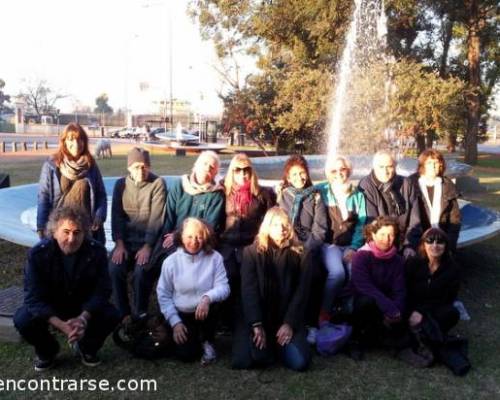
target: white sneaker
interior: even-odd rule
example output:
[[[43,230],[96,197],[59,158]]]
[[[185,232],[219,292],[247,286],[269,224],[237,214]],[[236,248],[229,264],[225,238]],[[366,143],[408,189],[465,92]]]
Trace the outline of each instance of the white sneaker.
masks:
[[[203,365],[207,365],[215,362],[217,358],[217,355],[215,350],[213,346],[210,342],[206,341],[202,343],[203,353],[201,360],[201,364]]]
[[[314,327],[308,327],[307,330],[307,335],[306,339],[309,344],[312,345],[316,344],[316,340],[318,329]]]

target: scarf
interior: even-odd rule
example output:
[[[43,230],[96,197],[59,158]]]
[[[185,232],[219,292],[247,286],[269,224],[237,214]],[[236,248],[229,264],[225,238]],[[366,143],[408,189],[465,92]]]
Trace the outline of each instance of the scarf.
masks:
[[[441,211],[442,185],[442,178],[437,176],[433,182],[432,182],[427,179],[422,175],[418,180],[419,185],[427,206],[430,211],[430,223],[432,227],[439,227],[439,222]],[[429,186],[434,186],[434,194],[432,202],[430,200],[427,188]]]
[[[287,189],[293,196],[293,203],[290,217],[293,225],[295,226],[298,219],[301,211],[302,205],[305,199],[313,195],[314,195],[314,185],[304,189],[297,189],[290,185]]]
[[[375,244],[373,241],[369,241],[363,246],[358,250],[372,252],[372,253],[376,258],[385,260],[390,259],[396,255],[397,254],[397,250],[395,246],[392,246],[389,250],[385,252],[377,248]]]
[[[209,192],[213,192],[218,190],[222,190],[222,187],[220,185],[213,182],[209,182],[204,184],[199,184],[196,182],[194,173],[191,173],[191,175],[182,175],[182,186],[184,191],[190,195],[196,195],[205,193]]]
[[[61,174],[70,180],[74,181],[82,178],[86,176],[89,169],[89,165],[85,157],[80,157],[77,161],[70,160],[65,156],[59,166],[59,171],[60,169]]]
[[[345,183],[347,184],[342,184],[338,185],[338,184],[333,187],[330,185],[333,195],[337,201],[337,205],[341,213],[342,218],[345,222],[349,215],[349,211],[347,207],[347,199],[352,191],[352,187],[350,183]]]
[[[233,204],[235,209],[239,215],[247,215],[252,198],[251,187],[251,182],[247,181],[242,185],[235,185],[233,192]]]

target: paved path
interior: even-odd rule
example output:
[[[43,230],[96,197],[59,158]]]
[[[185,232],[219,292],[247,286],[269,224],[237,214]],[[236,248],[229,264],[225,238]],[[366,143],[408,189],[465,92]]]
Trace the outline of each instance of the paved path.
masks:
[[[500,144],[479,144],[478,147],[478,151],[481,152],[487,153],[500,154]]]

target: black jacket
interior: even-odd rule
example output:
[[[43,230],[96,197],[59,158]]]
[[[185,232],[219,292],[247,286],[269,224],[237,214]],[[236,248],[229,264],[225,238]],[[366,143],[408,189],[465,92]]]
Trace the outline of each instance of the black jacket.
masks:
[[[303,243],[304,247],[308,250],[314,250],[318,248],[324,243],[328,227],[327,212],[319,192],[315,190],[312,196],[307,197],[303,202],[297,221],[294,225],[294,229],[298,239]],[[290,217],[292,212],[295,196],[288,188],[283,188],[278,195],[278,204]]]
[[[267,188],[261,188],[257,196],[253,196],[248,210],[247,215],[243,216],[238,213],[233,204],[231,195],[226,197],[225,210],[226,215],[225,224],[225,228],[221,236],[221,241],[225,244],[236,246],[245,246],[252,243],[257,233],[264,216],[268,209],[275,205],[276,201],[275,195],[273,191]]]
[[[24,274],[24,290],[25,296],[24,303],[27,307],[29,312],[35,317],[46,319],[56,315],[68,315],[85,310],[92,314],[97,312],[104,306],[108,304],[108,300],[111,294],[111,287],[107,264],[107,254],[105,248],[96,241],[85,239],[77,253],[73,271],[70,277],[64,268],[63,255],[55,239],[44,239],[29,251],[27,263]]]
[[[290,247],[279,249],[271,247],[265,252],[258,252],[255,243],[244,248],[241,273],[242,295],[242,303],[245,320],[250,327],[256,323],[262,323],[267,332],[275,332],[284,323],[289,324],[295,332],[304,328],[304,315],[310,287],[310,274],[308,270],[307,254],[299,254]]]
[[[410,313],[415,310],[421,313],[432,313],[432,311],[441,306],[450,305],[456,300],[460,284],[460,277],[459,270],[455,262],[450,257],[445,263],[444,261],[433,274],[430,273],[427,260],[419,257],[409,259],[406,265],[407,298],[408,304],[408,310]]]
[[[400,245],[405,246],[409,246],[415,249],[417,248],[422,232],[420,220],[420,214],[417,202],[417,192],[409,179],[396,174],[389,183],[385,184],[380,183],[375,177],[373,171],[369,175],[361,179],[359,183],[359,188],[364,194],[366,199],[367,219],[367,223],[379,216],[392,216],[397,218],[399,225],[401,235]],[[388,198],[394,197],[394,202],[397,206],[392,205]]]
[[[454,183],[447,177],[443,177],[441,204],[441,213],[439,221],[439,227],[446,232],[449,238],[451,247],[453,252],[456,248],[461,225],[461,215],[458,203],[458,194]],[[423,232],[431,227],[430,220],[430,210],[421,191],[418,181],[418,174],[413,174],[410,178],[417,194],[417,199],[421,221],[422,230]]]

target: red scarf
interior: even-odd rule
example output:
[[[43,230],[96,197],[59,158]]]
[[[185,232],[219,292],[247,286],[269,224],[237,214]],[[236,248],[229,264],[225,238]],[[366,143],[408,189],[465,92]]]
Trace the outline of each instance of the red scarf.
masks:
[[[242,185],[238,185],[234,184],[233,195],[233,204],[236,211],[241,215],[247,215],[248,211],[252,198],[250,182],[249,180]]]

